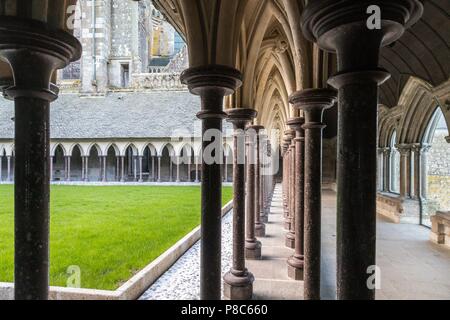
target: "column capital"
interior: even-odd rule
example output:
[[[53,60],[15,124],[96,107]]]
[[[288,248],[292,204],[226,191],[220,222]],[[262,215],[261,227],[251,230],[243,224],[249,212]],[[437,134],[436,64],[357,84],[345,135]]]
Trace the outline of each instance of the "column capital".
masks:
[[[257,116],[257,111],[253,109],[247,108],[237,108],[235,109],[231,109],[226,111],[227,117],[227,122],[228,122],[232,123],[235,129],[241,129],[241,130],[245,129],[246,125],[251,121]]]
[[[386,0],[379,0],[375,1],[365,0],[356,1],[350,0],[337,1],[333,0],[310,1],[304,10],[301,21],[302,29],[303,33],[308,40],[315,42],[323,49],[329,51],[336,51],[338,46],[348,43],[349,37],[354,39],[355,35],[374,35],[378,33],[382,46],[386,46],[395,41],[402,35],[405,29],[410,27],[419,20],[423,12],[423,5],[417,0],[400,0],[396,1]],[[367,21],[368,17],[367,9],[372,5],[376,5],[380,7],[381,11],[382,27],[381,32],[376,32],[367,28]]]
[[[188,86],[188,88],[192,94],[201,95],[205,92],[211,90],[216,92],[224,96],[233,94],[236,89],[242,85],[242,74],[237,69],[222,65],[207,65],[187,69],[181,74],[180,78],[182,83]]]
[[[300,91],[295,92],[289,97],[289,101],[295,108],[303,110],[305,113],[305,123],[303,126],[304,129],[319,127],[323,128],[322,120],[323,112],[324,110],[332,107],[337,99],[337,92],[333,89],[328,89],[307,89]]]
[[[37,21],[20,19],[12,17],[2,17],[0,24],[0,42],[2,45],[0,49],[0,56],[6,60],[10,65],[12,69],[14,77],[14,85],[4,89],[4,93],[9,99],[20,97],[37,98],[51,102],[56,99],[58,91],[56,86],[50,84],[50,78],[55,70],[63,68],[71,62],[78,60],[81,56],[81,44],[75,37],[63,31],[49,29],[46,24]]]
[[[305,124],[305,120],[304,117],[296,117],[298,118],[293,118],[289,120],[288,120],[287,124],[296,132],[296,136],[294,140],[297,141],[297,139],[303,140],[304,138],[304,134],[303,125]]]
[[[412,145],[412,150],[417,153],[422,154],[422,153],[426,153],[431,149],[431,145],[429,144],[421,143],[417,143]]]
[[[406,155],[412,151],[414,146],[415,145],[409,144],[399,144],[395,145],[395,146],[397,150],[398,150],[401,155]]]

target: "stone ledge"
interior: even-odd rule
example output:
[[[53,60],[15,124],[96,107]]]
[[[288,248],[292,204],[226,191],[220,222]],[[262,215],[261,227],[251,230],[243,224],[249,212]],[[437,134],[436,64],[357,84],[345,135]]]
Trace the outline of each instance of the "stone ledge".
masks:
[[[420,222],[420,204],[419,200],[415,199],[403,198],[399,196],[401,195],[390,193],[377,193],[377,214],[381,215],[385,217],[395,223],[409,223],[416,224]]]
[[[188,250],[197,242],[199,241],[201,236],[200,231],[201,226],[198,226],[169,249],[130,279],[115,291],[76,288],[56,287],[50,287],[49,300],[133,300],[137,299]],[[13,283],[0,283],[0,300],[13,300],[14,296],[14,287]],[[222,217],[226,215],[233,207],[233,199],[222,208]]]
[[[439,211],[435,215],[431,217],[432,227],[430,236],[430,240],[435,243],[443,245],[450,249],[450,211],[444,212]]]

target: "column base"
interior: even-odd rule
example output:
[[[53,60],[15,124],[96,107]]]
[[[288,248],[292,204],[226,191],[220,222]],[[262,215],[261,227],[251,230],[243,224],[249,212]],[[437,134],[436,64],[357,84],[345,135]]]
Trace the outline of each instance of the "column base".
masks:
[[[284,225],[284,229],[287,231],[289,231],[291,228],[291,222],[289,221],[285,221]]]
[[[251,300],[253,295],[253,287],[254,277],[251,273],[247,271],[242,273],[242,275],[234,275],[230,270],[224,277],[223,294],[226,300]]]
[[[255,226],[255,236],[258,237],[265,237],[266,235],[266,231],[265,224],[263,223],[256,223]]]
[[[288,277],[292,279],[297,281],[301,281],[304,280],[304,257],[302,256],[298,257],[294,255],[294,256],[289,257],[287,261],[288,269]]]
[[[295,234],[294,234],[290,232],[286,234],[285,243],[286,247],[293,249],[295,248]]]
[[[262,215],[260,219],[262,223],[268,223],[268,215]]]
[[[245,247],[245,258],[248,260],[260,260],[262,256],[261,253],[261,244],[259,241],[251,242],[247,242],[246,240]]]

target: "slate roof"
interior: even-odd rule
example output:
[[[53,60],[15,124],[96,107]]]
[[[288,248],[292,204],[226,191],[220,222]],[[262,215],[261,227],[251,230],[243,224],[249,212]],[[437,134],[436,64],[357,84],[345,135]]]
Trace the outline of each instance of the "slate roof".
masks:
[[[160,92],[132,93],[111,93],[104,97],[81,97],[77,94],[61,94],[57,100],[51,104],[51,139],[96,139],[119,138],[163,138],[172,137],[174,130],[184,129],[191,134],[195,133],[198,137],[202,125],[195,115],[200,111],[200,98],[187,92],[159,91]],[[11,119],[14,115],[14,106],[12,101],[0,98],[0,138],[7,139],[14,137],[14,123]],[[224,121],[224,128],[228,128],[229,124]]]

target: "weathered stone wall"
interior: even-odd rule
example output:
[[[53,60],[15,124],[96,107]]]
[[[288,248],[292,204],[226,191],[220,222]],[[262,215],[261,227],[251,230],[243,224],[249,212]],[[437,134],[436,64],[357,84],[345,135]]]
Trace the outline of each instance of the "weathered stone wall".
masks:
[[[440,129],[436,130],[432,146],[429,152],[428,165],[429,163],[428,172],[429,175],[438,176],[450,176],[450,143],[446,142],[446,137],[448,133],[446,129]]]
[[[450,210],[450,145],[445,139],[448,133],[446,129],[436,130],[436,131],[433,143],[428,155],[428,198],[434,202],[439,203],[439,210]]]

